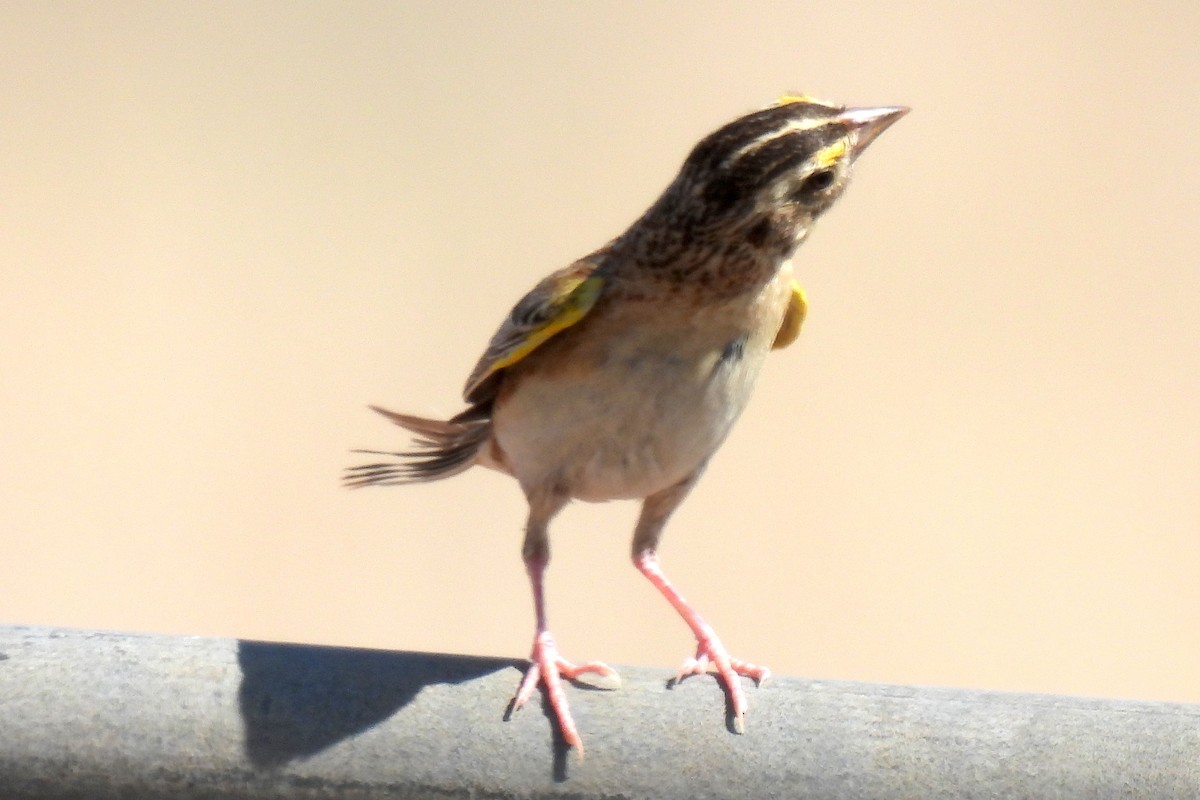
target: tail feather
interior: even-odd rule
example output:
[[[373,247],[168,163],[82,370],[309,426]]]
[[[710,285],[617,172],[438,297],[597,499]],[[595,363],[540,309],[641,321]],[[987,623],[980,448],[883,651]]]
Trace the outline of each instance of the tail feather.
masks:
[[[371,485],[398,485],[439,480],[459,474],[475,464],[479,452],[489,440],[491,432],[491,418],[487,410],[472,408],[448,421],[427,419],[399,413],[372,406],[371,408],[398,425],[415,434],[413,441],[414,449],[406,451],[353,450],[353,452],[387,456],[398,460],[365,464],[347,469],[342,481],[347,487],[356,488]]]

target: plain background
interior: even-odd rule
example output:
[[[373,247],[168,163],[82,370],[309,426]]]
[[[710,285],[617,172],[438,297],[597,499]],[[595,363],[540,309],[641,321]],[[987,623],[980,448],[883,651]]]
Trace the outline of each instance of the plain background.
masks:
[[[665,535],[663,565],[738,655],[801,676],[1200,701],[1200,283],[1196,228],[1200,212],[1200,7],[1195,3],[867,3],[562,4],[6,3],[0,11],[0,621],[517,656],[528,653],[533,616],[518,553],[525,506],[514,482],[483,469],[435,486],[348,492],[337,481],[353,447],[401,447],[402,433],[365,409],[367,403],[442,416],[458,411],[461,383],[504,313],[536,280],[618,234],[658,195],[698,137],[790,90],[859,105],[907,104],[915,110],[872,145],[847,196],[818,226],[796,261],[812,307],[799,344],[772,356],[747,413]],[[692,650],[688,630],[627,561],[635,504],[570,507],[557,521],[548,590],[552,625],[566,657],[673,667]]]

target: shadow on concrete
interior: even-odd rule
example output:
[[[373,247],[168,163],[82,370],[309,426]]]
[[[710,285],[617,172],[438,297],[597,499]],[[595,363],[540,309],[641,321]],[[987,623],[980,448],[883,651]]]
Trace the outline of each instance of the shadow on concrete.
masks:
[[[383,721],[412,700],[428,684],[465,682],[504,668],[521,667],[523,662],[506,659],[259,642],[238,641],[238,659],[242,673],[238,702],[245,730],[245,750],[252,764],[264,768],[280,766],[294,759],[310,756]]]

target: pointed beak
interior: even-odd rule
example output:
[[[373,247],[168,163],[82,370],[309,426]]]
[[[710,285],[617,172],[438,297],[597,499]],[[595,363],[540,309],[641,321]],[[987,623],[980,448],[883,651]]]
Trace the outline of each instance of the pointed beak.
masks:
[[[853,158],[857,159],[870,143],[885,130],[911,110],[907,107],[901,106],[852,108],[843,111],[839,116],[841,120],[847,124],[855,134],[854,143],[851,150]]]

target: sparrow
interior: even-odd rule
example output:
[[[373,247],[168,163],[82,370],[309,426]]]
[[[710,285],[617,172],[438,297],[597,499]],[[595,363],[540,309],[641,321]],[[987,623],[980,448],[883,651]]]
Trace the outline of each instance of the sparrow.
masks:
[[[666,522],[694,487],[743,410],[768,352],[795,341],[807,312],[807,296],[793,274],[792,257],[818,220],[844,193],[857,160],[878,135],[909,111],[904,106],[844,107],[801,95],[787,95],[765,108],[737,118],[698,141],[665,191],[627,230],[591,254],[545,277],[513,307],[465,382],[465,409],[448,419],[432,419],[371,407],[413,435],[411,447],[395,452],[359,450],[388,458],[348,469],[344,482],[351,487],[419,483],[445,479],[480,465],[514,477],[529,504],[521,553],[533,593],[535,628],[530,663],[508,709],[511,715],[542,685],[565,744],[584,754],[562,682],[590,673],[614,683],[616,672],[602,662],[573,663],[560,656],[547,621],[544,580],[550,557],[549,524],[570,501],[640,500],[641,510],[632,537],[632,562],[678,612],[696,637],[696,649],[675,678],[714,671],[725,688],[730,728],[743,733],[747,703],[739,675],[760,683],[769,675],[767,668],[732,657],[716,633],[665,575],[657,554]]]

